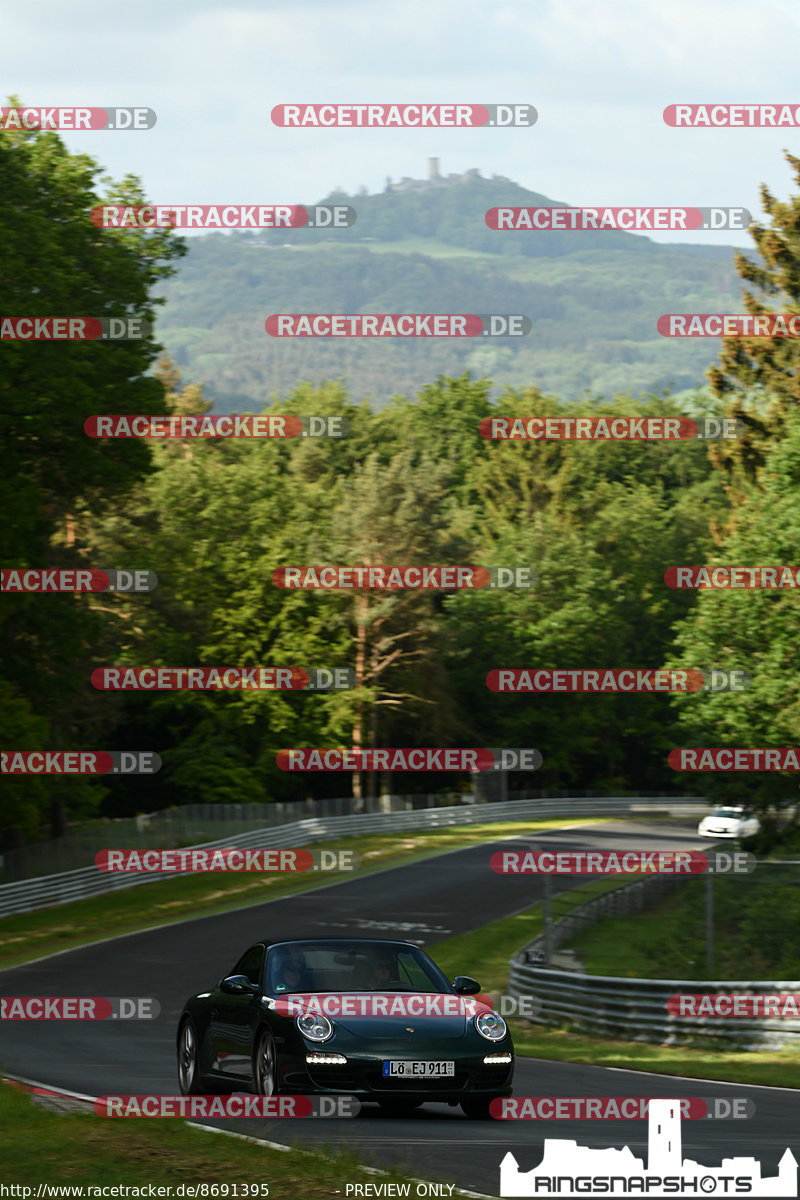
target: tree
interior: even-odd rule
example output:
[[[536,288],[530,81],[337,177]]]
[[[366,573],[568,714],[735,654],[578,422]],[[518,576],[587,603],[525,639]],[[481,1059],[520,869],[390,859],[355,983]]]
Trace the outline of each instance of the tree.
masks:
[[[707,372],[714,393],[729,400],[729,415],[740,419],[746,428],[743,438],[717,446],[714,460],[726,470],[736,499],[740,485],[755,481],[772,445],[781,437],[787,413],[800,404],[800,339],[789,337],[724,337],[719,362]],[[735,265],[742,280],[756,290],[741,290],[746,312],[756,314],[780,312],[800,315],[800,193],[785,203],[777,200],[764,184],[761,188],[762,205],[772,225],[754,224],[750,231],[760,257],[759,263],[738,252]],[[800,188],[800,159],[786,152],[786,157]]]
[[[0,433],[5,471],[0,484],[0,499],[5,515],[0,545],[3,565],[24,567],[105,565],[91,561],[91,547],[76,537],[73,517],[78,508],[100,514],[149,470],[149,451],[142,442],[118,440],[104,457],[83,429],[85,418],[98,413],[164,413],[162,384],[146,374],[159,348],[150,336],[138,341],[4,341],[0,370]],[[106,198],[137,204],[144,200],[138,179],[130,175],[117,185],[105,178],[106,195],[99,195],[94,182],[101,169],[88,155],[71,155],[55,132],[0,130],[0,179],[4,232],[0,264],[0,311],[5,316],[50,317],[143,317],[152,327],[156,303],[149,292],[172,271],[172,262],[185,248],[169,231],[103,231],[91,223],[90,210]],[[28,704],[32,714],[49,719],[42,746],[65,749],[103,726],[102,704],[88,690],[86,660],[102,619],[83,596],[57,595],[4,595],[0,624],[8,644],[4,672],[14,699]],[[82,787],[55,777],[47,783],[55,830],[63,830],[67,808],[78,806]]]

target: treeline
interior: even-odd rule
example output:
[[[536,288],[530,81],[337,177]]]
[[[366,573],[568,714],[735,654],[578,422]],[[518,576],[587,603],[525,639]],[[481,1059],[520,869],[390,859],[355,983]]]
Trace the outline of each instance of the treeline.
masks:
[[[514,255],[466,256],[438,245],[393,240],[381,250],[342,241],[346,229],[331,233],[325,246],[308,241],[322,231],[302,229],[255,235],[244,231],[192,238],[179,274],[159,290],[167,302],[157,332],[188,382],[202,382],[220,412],[261,405],[274,394],[284,397],[299,379],[344,378],[355,401],[367,396],[376,407],[397,394],[413,395],[439,374],[491,376],[497,393],[507,386],[524,387],[530,382],[565,399],[579,399],[587,390],[609,396],[618,391],[678,391],[701,384],[715,348],[702,339],[676,341],[657,334],[656,324],[662,313],[676,311],[734,311],[739,290],[730,248],[722,259],[693,254],[690,247],[662,246],[622,233],[626,246],[586,246],[579,239],[606,234],[565,233],[576,240],[571,253],[522,262]],[[265,334],[266,316],[283,312],[433,312],[524,313],[534,324],[527,337],[460,339],[276,339]],[[489,231],[476,211],[469,220],[499,242],[519,236],[545,241],[558,233],[521,235]],[[369,211],[352,229],[373,230]],[[419,204],[434,203],[440,193],[419,193]],[[378,204],[401,197],[376,197]]]
[[[7,846],[83,816],[123,814],[190,802],[242,802],[336,794],[356,789],[433,790],[464,782],[447,776],[290,775],[276,768],[276,750],[296,746],[537,746],[545,759],[539,772],[512,777],[512,787],[716,790],[720,796],[780,804],[797,795],[790,776],[677,776],[666,764],[668,750],[679,745],[787,746],[798,738],[797,597],[793,592],[684,592],[664,586],[667,566],[700,563],[800,563],[800,428],[796,343],[754,339],[725,345],[707,409],[741,416],[747,431],[737,442],[489,442],[477,426],[486,416],[683,416],[684,406],[666,395],[567,405],[530,387],[506,391],[493,403],[490,379],[440,375],[413,399],[396,398],[378,413],[351,398],[340,383],[302,384],[264,411],[344,416],[351,426],[348,438],[265,440],[96,441],[83,435],[83,420],[99,413],[197,413],[209,407],[164,358],[153,376],[155,344],[8,344],[2,359],[3,441],[14,483],[3,483],[8,520],[3,533],[3,566],[90,566],[153,570],[160,583],[151,595],[4,595],[0,612],[8,645],[0,694],[5,748],[155,750],[165,765],[154,778],[5,778],[0,833]],[[88,221],[96,169],[83,157],[70,158],[55,134],[7,133],[0,136],[7,228],[1,311],[29,315],[152,313],[151,290],[170,271],[182,244],[167,233],[100,233]],[[489,669],[524,667],[742,667],[754,677],[747,693],[713,695],[496,695],[484,685]],[[529,565],[539,578],[530,592],[287,592],[272,584],[279,566],[326,563]],[[123,666],[346,666],[356,670],[357,689],[338,692],[98,692],[89,681],[94,667]],[[764,195],[774,227],[755,235],[768,275],[750,280],[763,290],[772,282],[798,312],[798,221]],[[141,202],[137,181],[129,179],[105,198]]]

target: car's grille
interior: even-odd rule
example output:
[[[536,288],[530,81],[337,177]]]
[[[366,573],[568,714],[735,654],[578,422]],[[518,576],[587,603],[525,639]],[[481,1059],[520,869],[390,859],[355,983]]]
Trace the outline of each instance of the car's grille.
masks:
[[[395,1078],[384,1076],[379,1072],[368,1072],[365,1076],[366,1083],[372,1090],[381,1092],[438,1091],[465,1088],[469,1078],[468,1073],[461,1071],[452,1076],[442,1076],[434,1078],[416,1077],[399,1077]]]
[[[496,1086],[501,1087],[509,1083],[511,1076],[511,1065],[507,1064],[497,1064],[499,1065],[484,1066],[479,1073],[475,1072],[474,1083],[481,1087],[487,1087]]]
[[[357,1085],[349,1064],[329,1065],[307,1064],[307,1072],[314,1086],[347,1091],[356,1089]]]

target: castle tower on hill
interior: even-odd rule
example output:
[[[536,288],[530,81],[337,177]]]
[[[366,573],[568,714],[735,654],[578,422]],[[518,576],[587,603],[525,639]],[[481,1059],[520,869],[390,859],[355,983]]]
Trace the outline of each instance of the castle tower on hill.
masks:
[[[432,157],[427,159],[427,177],[423,179],[414,179],[410,177],[404,177],[397,183],[393,183],[391,177],[386,176],[385,192],[398,192],[428,190],[435,188],[449,187],[466,181],[481,178],[480,169],[476,168],[471,168],[462,173],[451,173],[444,175],[439,171],[440,158]]]

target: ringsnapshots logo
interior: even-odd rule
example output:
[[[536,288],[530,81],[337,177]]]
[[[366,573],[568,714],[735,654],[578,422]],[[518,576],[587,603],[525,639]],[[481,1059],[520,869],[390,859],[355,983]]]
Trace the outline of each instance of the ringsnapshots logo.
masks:
[[[274,205],[244,204],[216,205],[167,204],[131,205],[108,203],[92,207],[89,220],[98,228],[127,230],[150,229],[252,229],[348,228],[356,223],[357,212],[349,205]]]
[[[139,1095],[128,1094],[99,1096],[94,1102],[94,1111],[97,1116],[108,1118],[165,1118],[172,1117],[184,1119],[240,1118],[277,1119],[304,1118],[351,1118],[358,1115],[360,1104],[355,1096],[297,1095],[266,1096],[260,1095]]]
[[[522,1172],[514,1155],[509,1150],[500,1163],[500,1197],[570,1196],[603,1194],[608,1196],[691,1197],[714,1194],[722,1196],[797,1197],[797,1160],[788,1147],[780,1158],[777,1176],[763,1177],[760,1162],[752,1156],[722,1158],[720,1166],[708,1167],[682,1156],[680,1098],[662,1099],[650,1099],[648,1113],[648,1160],[634,1156],[628,1145],[621,1148],[595,1148],[579,1146],[575,1140],[545,1138],[540,1165]]]
[[[667,568],[664,574],[664,581],[667,586],[674,589],[714,589],[718,590],[741,589],[753,590],[770,589],[800,589],[800,566],[792,565],[767,566],[717,565],[696,565],[692,566],[675,566]]]
[[[737,418],[698,417],[694,418],[655,418],[635,417],[597,418],[577,417],[551,418],[527,417],[523,418],[487,417],[479,422],[479,435],[488,440],[501,440],[535,441],[544,440],[575,441],[605,441],[640,440],[644,441],[705,440],[733,439],[741,436],[745,429],[744,422]]]
[[[233,438],[280,439],[332,437],[339,438],[349,436],[350,424],[346,417],[338,416],[308,415],[304,416],[271,414],[169,415],[162,416],[109,414],[90,417],[84,422],[84,432],[91,438],[133,438],[159,440],[168,439]]]
[[[265,321],[266,334],[278,338],[332,338],[336,337],[427,338],[521,337],[530,333],[532,326],[530,318],[522,314],[383,313],[355,314],[325,313],[287,314],[271,314]]]
[[[68,751],[8,750],[0,753],[1,775],[98,775],[121,774],[153,774],[161,770],[162,760],[157,753],[150,751],[98,751],[78,750]]]
[[[728,104],[683,104],[677,103],[666,106],[662,113],[665,124],[675,128],[702,127],[760,127],[764,128],[797,127],[800,123],[800,106],[795,105],[767,103],[751,104],[738,103]]]
[[[157,120],[155,111],[148,107],[39,107],[27,106],[7,107],[0,107],[0,130],[23,130],[36,131],[59,130],[84,131],[91,130],[144,130],[153,128]]]
[[[672,338],[771,338],[780,337],[793,338],[800,337],[800,315],[789,313],[744,314],[718,313],[663,314],[657,321],[657,331],[662,336]]]
[[[150,337],[153,328],[148,321],[140,317],[55,317],[29,316],[9,317],[0,317],[0,340],[26,341],[35,340],[45,341],[140,340]]]
[[[157,587],[158,577],[154,572],[145,570],[108,570],[81,568],[59,569],[31,569],[19,567],[0,570],[0,592],[52,593],[103,592],[151,592]]]
[[[176,850],[149,849],[145,850],[110,849],[98,852],[94,863],[100,871],[111,873],[197,873],[221,871],[228,872],[287,873],[299,872],[354,871],[360,866],[361,858],[356,851],[327,849],[219,848],[212,849],[192,847]]]
[[[736,748],[675,748],[668,754],[668,765],[675,771],[724,771],[731,772],[800,771],[800,747],[769,748]]]
[[[286,590],[302,589],[319,590],[459,590],[501,589],[527,589],[535,586],[538,576],[532,568],[517,566],[483,567],[477,566],[417,566],[379,565],[370,566],[317,565],[313,566],[287,566],[276,568],[272,574],[273,585]]]
[[[648,1120],[651,1099],[644,1097],[616,1096],[608,1097],[520,1096],[511,1098],[497,1098],[490,1103],[490,1114],[496,1120],[534,1120],[538,1121],[563,1120],[583,1121],[588,1120]],[[682,1120],[748,1120],[756,1114],[756,1104],[748,1098],[706,1097],[684,1097],[679,1101]]]
[[[271,112],[272,124],[284,128],[326,128],[330,127],[387,128],[432,128],[529,127],[535,124],[539,114],[532,104],[501,104],[411,103],[398,104],[376,103],[307,103],[291,104],[285,103],[274,106]]]
[[[537,770],[543,763],[542,753],[535,748],[467,749],[426,747],[422,748],[381,748],[366,750],[331,748],[304,748],[282,749],[276,754],[276,764],[283,771],[315,771],[348,772],[383,771],[435,772]]]
[[[541,207],[517,207],[493,207],[485,213],[485,223],[491,230],[568,231],[613,230],[621,231],[696,230],[728,229],[745,230],[753,220],[747,208],[697,207],[582,207],[576,208],[565,206]]]
[[[603,851],[586,850],[576,851],[560,851],[504,850],[491,854],[490,869],[497,874],[567,875],[646,874],[682,875],[710,874],[750,874],[756,869],[755,856],[742,851],[715,851],[705,852],[672,850],[650,851],[617,850]]]
[[[61,1021],[90,1020],[155,1020],[160,1015],[161,1007],[157,999],[150,997],[86,997],[4,996],[0,1001],[0,1020],[57,1020]]]
[[[92,686],[98,690],[154,690],[158,691],[209,690],[227,690],[326,691],[349,690],[355,687],[355,671],[351,668],[280,668],[276,667],[176,668],[163,667],[121,668],[96,668],[91,675]]]

